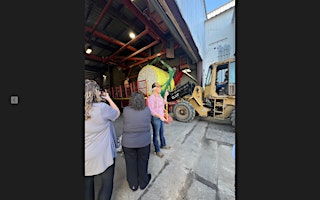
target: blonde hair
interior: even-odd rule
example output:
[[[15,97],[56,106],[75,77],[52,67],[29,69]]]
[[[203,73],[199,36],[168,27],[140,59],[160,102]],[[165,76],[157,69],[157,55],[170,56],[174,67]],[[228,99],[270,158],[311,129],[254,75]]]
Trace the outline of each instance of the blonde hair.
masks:
[[[89,112],[92,107],[93,103],[101,102],[102,100],[102,98],[100,96],[100,87],[97,83],[96,81],[87,79],[85,81],[85,92],[84,96],[85,100],[85,120],[89,119],[91,117],[89,113]]]

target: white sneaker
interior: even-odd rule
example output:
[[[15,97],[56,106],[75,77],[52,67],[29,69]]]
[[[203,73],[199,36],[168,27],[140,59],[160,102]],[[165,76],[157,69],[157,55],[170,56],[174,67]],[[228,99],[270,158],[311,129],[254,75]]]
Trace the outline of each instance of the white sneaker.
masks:
[[[117,140],[118,145],[117,152],[120,153],[122,152],[122,144],[121,146],[122,135],[120,135]]]

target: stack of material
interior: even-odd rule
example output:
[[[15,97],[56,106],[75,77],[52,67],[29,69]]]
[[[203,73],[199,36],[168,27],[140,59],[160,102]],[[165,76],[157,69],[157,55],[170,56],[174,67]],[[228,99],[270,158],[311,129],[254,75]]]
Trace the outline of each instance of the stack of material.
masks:
[[[161,86],[162,84],[162,90],[164,89],[164,85],[169,79],[169,73],[159,68],[152,65],[147,65],[141,69],[138,75],[137,82],[139,90],[144,93],[144,94],[149,96],[152,92],[152,88],[151,87],[154,82],[158,82]],[[170,91],[174,89],[174,80],[172,79],[168,88],[168,91]]]

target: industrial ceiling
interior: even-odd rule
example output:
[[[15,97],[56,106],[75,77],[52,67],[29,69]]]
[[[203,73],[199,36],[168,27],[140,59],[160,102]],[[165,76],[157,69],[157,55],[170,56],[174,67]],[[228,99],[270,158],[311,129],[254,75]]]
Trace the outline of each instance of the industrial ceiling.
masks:
[[[152,60],[157,57],[165,58],[182,57],[187,57],[190,63],[196,63],[201,60],[196,46],[192,38],[188,28],[181,15],[175,1],[169,0],[85,0],[85,49],[90,46],[94,49],[91,54],[84,52],[85,56],[85,69],[94,71],[107,69],[110,67],[116,67],[122,70],[128,70],[137,67],[143,66]],[[133,38],[128,37],[131,31],[137,36]],[[176,26],[179,26],[179,32]]]

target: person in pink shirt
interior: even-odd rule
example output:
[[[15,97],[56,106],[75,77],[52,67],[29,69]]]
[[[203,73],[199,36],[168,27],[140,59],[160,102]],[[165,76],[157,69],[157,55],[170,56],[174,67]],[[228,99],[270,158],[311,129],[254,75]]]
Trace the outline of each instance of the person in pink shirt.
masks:
[[[161,85],[157,82],[156,82],[152,84],[152,92],[150,96],[149,96],[147,100],[148,106],[150,109],[152,116],[151,125],[152,123],[153,135],[153,143],[155,150],[156,155],[161,158],[165,155],[159,150],[162,149],[171,149],[169,148],[171,147],[166,145],[166,141],[164,135],[164,122],[168,122],[164,115],[164,113],[165,105],[167,101],[168,91],[165,92],[164,98],[163,99],[160,93],[161,91]],[[158,136],[160,139],[160,144],[159,146],[158,140]]]

